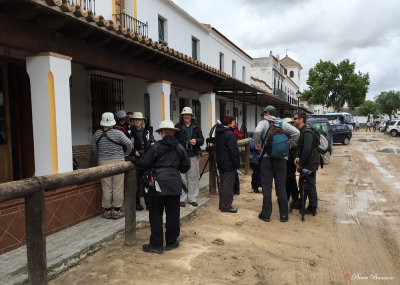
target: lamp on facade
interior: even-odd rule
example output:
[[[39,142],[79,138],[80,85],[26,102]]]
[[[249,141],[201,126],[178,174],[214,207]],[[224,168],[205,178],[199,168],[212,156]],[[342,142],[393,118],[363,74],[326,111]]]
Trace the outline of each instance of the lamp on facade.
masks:
[[[299,112],[299,105],[301,94],[302,93],[298,90],[296,93],[296,96],[298,100],[297,101],[298,109],[297,107],[297,112]]]

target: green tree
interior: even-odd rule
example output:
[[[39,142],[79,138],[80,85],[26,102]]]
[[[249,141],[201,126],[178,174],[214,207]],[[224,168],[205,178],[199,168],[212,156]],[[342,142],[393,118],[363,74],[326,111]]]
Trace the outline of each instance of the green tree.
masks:
[[[348,105],[350,110],[354,110],[355,107],[361,105],[365,100],[366,95],[370,82],[368,73],[363,74],[359,71],[355,73],[355,64],[346,59],[336,65],[330,61],[320,61],[315,67],[310,69],[307,81],[307,85],[309,86],[309,90],[305,90],[302,95],[310,104],[321,104],[329,107],[333,107],[336,111],[340,111],[346,102]]]
[[[377,96],[375,97],[375,101],[378,105],[380,109],[381,113],[388,115],[391,120],[392,117],[400,107],[400,91],[396,91],[390,90],[392,91],[382,92]]]
[[[371,101],[366,101],[361,105],[359,110],[359,114],[363,116],[367,116],[371,115],[374,117],[378,117],[381,112],[380,111],[379,105]]]

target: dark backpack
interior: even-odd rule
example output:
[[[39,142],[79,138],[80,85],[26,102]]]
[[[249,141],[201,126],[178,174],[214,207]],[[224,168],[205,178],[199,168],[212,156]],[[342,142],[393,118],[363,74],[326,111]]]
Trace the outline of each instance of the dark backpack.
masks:
[[[276,158],[284,158],[288,156],[289,154],[289,142],[288,138],[286,134],[282,128],[282,122],[280,122],[278,126],[275,126],[274,123],[270,122],[269,128],[266,135],[265,146],[265,152],[269,157]]]

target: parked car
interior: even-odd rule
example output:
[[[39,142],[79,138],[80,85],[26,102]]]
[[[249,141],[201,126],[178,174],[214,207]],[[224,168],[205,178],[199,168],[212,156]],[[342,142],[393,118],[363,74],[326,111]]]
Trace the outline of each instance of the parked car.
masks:
[[[399,135],[400,133],[400,120],[391,120],[387,125],[387,127],[386,132],[392,136],[393,137],[395,137]]]
[[[387,121],[385,120],[381,122],[378,126],[378,130],[382,132],[383,132]]]
[[[390,120],[386,120],[385,123],[385,124],[382,131],[385,133],[386,133],[388,125],[390,122]]]
[[[333,143],[342,143],[345,145],[349,144],[350,141],[352,137],[352,131],[347,125],[341,124],[333,124],[335,125],[331,125],[333,141]]]
[[[322,156],[322,157],[324,164],[329,164],[330,158],[332,154],[332,148],[333,140],[331,127],[329,123],[329,120],[325,118],[308,118],[307,121],[307,125],[317,130],[321,130],[326,134],[327,134],[329,142],[328,152],[323,155]]]

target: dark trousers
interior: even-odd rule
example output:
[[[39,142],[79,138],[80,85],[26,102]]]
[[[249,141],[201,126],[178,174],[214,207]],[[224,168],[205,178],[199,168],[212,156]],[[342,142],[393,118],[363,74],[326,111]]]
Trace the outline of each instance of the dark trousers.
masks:
[[[260,167],[260,171],[261,181],[263,193],[263,197],[262,216],[270,218],[272,211],[272,202],[271,198],[272,192],[272,183],[274,179],[275,185],[276,194],[278,201],[280,216],[282,218],[288,218],[288,205],[286,193],[286,183],[287,161],[284,159],[279,158],[275,158],[263,157],[261,161]]]
[[[258,164],[252,163],[250,163],[250,166],[253,172],[252,174],[252,178],[251,183],[252,189],[259,189],[257,188],[261,187],[261,182],[260,177]]]
[[[305,204],[305,202],[308,197],[309,201],[309,205],[308,206],[314,208],[312,209],[317,209],[318,207],[318,200],[316,186],[316,177],[316,172],[318,168],[318,165],[307,165],[302,168],[307,169],[313,171],[315,174],[313,177],[305,177],[304,175],[300,175],[299,184],[301,190],[303,186],[304,188],[304,200],[303,200],[302,195],[302,191],[300,191],[300,195],[302,200]]]
[[[152,246],[161,247],[163,246],[163,213],[165,208],[166,216],[166,226],[165,239],[167,245],[174,244],[179,236],[180,234],[180,208],[179,204],[180,200],[180,196],[150,196],[150,201],[151,205],[149,211],[149,218],[151,230],[150,243]]]
[[[233,187],[234,189],[235,176],[236,170],[232,171],[226,172],[220,172],[220,177],[219,198],[219,209],[222,210],[227,210],[231,208],[232,207],[233,197]]]
[[[296,165],[294,164],[294,160],[292,156],[289,156],[289,158],[287,161],[287,167],[286,186],[286,193],[288,201],[291,196],[293,200],[297,200],[299,197],[299,193],[297,185],[296,176]]]
[[[238,173],[239,172],[235,171],[235,175],[234,188],[234,193],[235,195],[239,195],[240,193],[240,183]]]

